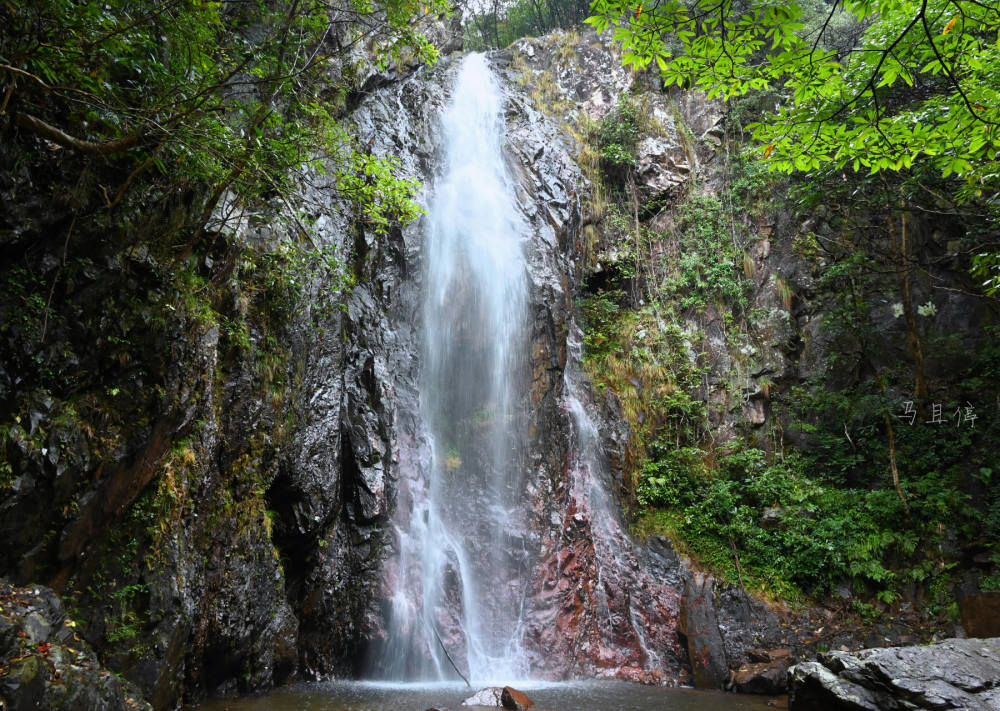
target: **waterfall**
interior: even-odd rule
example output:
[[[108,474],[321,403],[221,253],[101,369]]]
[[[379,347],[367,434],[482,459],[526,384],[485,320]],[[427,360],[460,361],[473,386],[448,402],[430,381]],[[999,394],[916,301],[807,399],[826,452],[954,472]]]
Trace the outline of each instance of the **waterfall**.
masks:
[[[522,243],[527,230],[517,210],[501,149],[503,99],[498,85],[483,55],[471,55],[462,61],[450,105],[443,116],[444,164],[436,183],[427,221],[420,406],[429,452],[416,471],[403,473],[396,527],[399,548],[388,579],[392,597],[387,643],[380,664],[382,677],[399,680],[429,680],[457,678],[453,667],[480,683],[520,677],[526,673],[520,647],[520,616],[527,571],[518,547],[523,422],[527,374],[526,341],[527,277]]]
[[[641,595],[631,595],[612,612],[603,582],[605,576],[624,581],[627,587],[637,592],[649,586],[637,572],[641,567],[636,558],[631,541],[620,519],[619,508],[609,494],[613,487],[594,414],[587,409],[597,410],[582,391],[581,382],[584,377],[578,365],[582,359],[582,335],[575,328],[570,330],[567,346],[570,355],[564,376],[563,403],[572,424],[568,482],[573,511],[584,513],[590,529],[596,580],[596,625],[601,643],[630,636],[643,667],[655,669],[662,666],[660,656],[650,640],[649,621],[645,617]],[[628,617],[630,631],[625,634],[615,630],[615,614]]]

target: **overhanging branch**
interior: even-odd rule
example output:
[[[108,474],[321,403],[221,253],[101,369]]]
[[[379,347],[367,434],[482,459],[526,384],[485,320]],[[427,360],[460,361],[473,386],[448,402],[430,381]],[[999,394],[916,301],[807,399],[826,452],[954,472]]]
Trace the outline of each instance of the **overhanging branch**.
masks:
[[[18,126],[58,145],[88,154],[105,156],[112,155],[126,151],[136,146],[141,136],[137,134],[105,142],[94,142],[76,138],[56,127],[30,114],[18,112],[15,119]]]

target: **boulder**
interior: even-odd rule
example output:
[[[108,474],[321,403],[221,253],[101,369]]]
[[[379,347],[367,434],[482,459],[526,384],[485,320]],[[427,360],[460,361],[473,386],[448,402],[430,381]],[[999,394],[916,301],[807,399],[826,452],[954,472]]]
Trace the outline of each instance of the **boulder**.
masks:
[[[790,670],[789,679],[790,693],[789,708],[805,710],[822,708],[831,711],[880,711],[874,693],[865,687],[838,676],[818,662],[807,662],[795,666]]]
[[[462,706],[478,706],[502,708],[514,711],[523,711],[535,704],[524,692],[508,686],[503,687],[486,687],[464,701]]]
[[[22,621],[23,628],[32,644],[38,644],[47,642],[52,633],[52,624],[37,612],[31,612]]]
[[[730,673],[730,678],[727,688],[742,693],[774,695],[786,693],[788,687],[787,680],[787,672],[793,660],[789,657],[774,660],[742,665],[739,669]]]
[[[747,655],[751,663],[772,662],[787,659],[793,656],[791,650],[782,648],[768,650],[756,648],[747,650]]]
[[[836,651],[822,655],[819,661],[800,664],[792,668],[789,675],[791,711],[820,708],[832,711],[878,711],[882,709],[965,709],[1000,710],[1000,638],[985,639],[950,639],[940,643],[923,647],[877,648],[851,653]]]
[[[502,688],[501,700],[501,704],[503,708],[515,711],[522,711],[534,705],[534,701],[523,692],[508,686]]]
[[[463,706],[473,706],[502,707],[502,703],[503,687],[486,687],[477,692],[472,696],[466,699],[462,703]]]

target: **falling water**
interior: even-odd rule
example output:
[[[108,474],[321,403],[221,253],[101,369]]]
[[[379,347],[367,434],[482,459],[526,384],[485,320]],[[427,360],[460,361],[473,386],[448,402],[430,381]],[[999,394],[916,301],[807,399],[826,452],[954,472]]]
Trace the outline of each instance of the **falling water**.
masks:
[[[517,211],[501,150],[502,95],[483,55],[471,55],[462,62],[450,105],[442,119],[446,143],[443,170],[436,183],[427,233],[420,414],[427,432],[430,453],[419,475],[408,475],[397,522],[398,554],[390,581],[393,595],[387,645],[380,670],[387,679],[455,679],[455,669],[480,682],[524,676],[520,642],[520,610],[525,584],[514,531],[519,530],[521,404],[524,400],[525,374],[527,279],[522,247],[525,229]]]
[[[641,567],[636,559],[632,543],[620,519],[620,509],[610,496],[613,487],[594,414],[587,409],[597,409],[581,391],[580,382],[584,377],[577,364],[582,360],[582,333],[570,330],[567,345],[570,355],[564,377],[563,402],[572,423],[573,443],[568,471],[568,482],[573,511],[583,513],[590,526],[590,536],[594,549],[597,624],[602,645],[623,636],[615,631],[614,612],[610,609],[603,580],[605,575],[622,580],[636,593],[649,586],[639,573]],[[650,623],[641,609],[641,594],[629,595],[625,609],[618,609],[616,614],[626,614],[630,622],[628,635],[633,635],[636,648],[639,653],[638,666],[655,669],[662,666],[654,645],[650,640]]]

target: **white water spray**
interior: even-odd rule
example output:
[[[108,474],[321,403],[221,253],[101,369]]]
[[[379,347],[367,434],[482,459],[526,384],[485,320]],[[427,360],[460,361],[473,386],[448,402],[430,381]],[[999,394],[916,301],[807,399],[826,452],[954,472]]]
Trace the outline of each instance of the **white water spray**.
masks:
[[[525,676],[520,645],[520,607],[526,580],[510,532],[519,529],[522,402],[527,384],[525,373],[527,281],[522,245],[525,229],[517,211],[501,150],[502,96],[483,55],[471,55],[463,61],[442,129],[446,140],[444,170],[436,182],[427,235],[420,414],[430,440],[430,455],[421,476],[410,476],[404,511],[397,521],[399,547],[392,587],[393,595],[388,645],[381,661],[381,674],[391,679],[434,680],[456,677],[454,666],[479,683]]]

